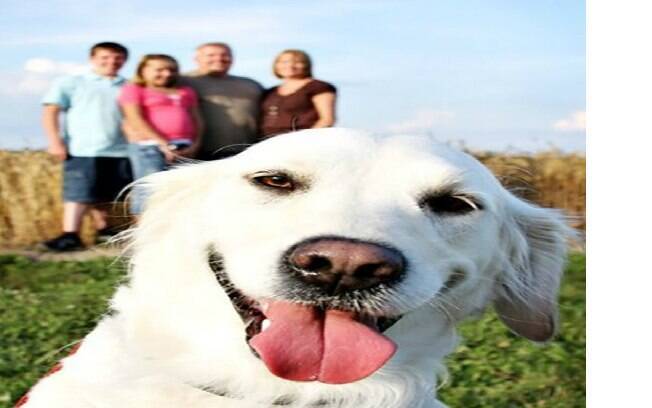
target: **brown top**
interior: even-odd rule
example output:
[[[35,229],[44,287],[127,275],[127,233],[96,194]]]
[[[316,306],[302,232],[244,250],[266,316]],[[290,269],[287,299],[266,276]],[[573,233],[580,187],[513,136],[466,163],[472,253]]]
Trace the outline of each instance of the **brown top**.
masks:
[[[288,95],[280,95],[278,92],[278,86],[269,89],[263,94],[262,111],[262,117],[260,129],[263,138],[295,130],[311,128],[318,120],[319,116],[312,101],[312,97],[319,94],[328,92],[336,93],[336,88],[329,83],[314,79],[293,93]]]

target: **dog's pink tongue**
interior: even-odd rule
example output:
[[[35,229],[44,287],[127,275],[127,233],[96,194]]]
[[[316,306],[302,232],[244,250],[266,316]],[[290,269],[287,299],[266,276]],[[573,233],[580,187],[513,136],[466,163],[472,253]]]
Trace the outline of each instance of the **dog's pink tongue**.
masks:
[[[325,315],[311,307],[285,302],[275,302],[270,304],[265,316],[271,321],[271,326],[250,340],[250,344],[260,356],[270,371],[277,376],[293,381],[312,381],[317,380],[325,383],[340,384],[356,381],[368,376],[380,368],[395,352],[396,346],[391,340],[376,331],[353,319],[350,313],[333,310],[326,311]]]
[[[324,329],[324,352],[319,379],[322,382],[333,384],[341,384],[356,381],[369,376],[385,364],[396,351],[395,343],[377,331],[353,319],[351,314],[343,311],[331,310],[326,313]]]
[[[323,322],[315,309],[288,303],[271,303],[265,313],[267,318],[271,323],[270,327],[253,337],[249,343],[259,355],[270,371],[274,374],[285,379],[299,381],[310,381],[317,380],[324,352],[324,344],[322,334]]]

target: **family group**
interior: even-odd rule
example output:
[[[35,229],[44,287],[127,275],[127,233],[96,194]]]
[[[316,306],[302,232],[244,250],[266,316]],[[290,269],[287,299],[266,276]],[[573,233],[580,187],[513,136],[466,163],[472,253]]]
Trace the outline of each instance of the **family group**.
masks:
[[[336,88],[329,83],[313,78],[311,58],[304,51],[292,49],[283,51],[273,60],[273,74],[282,81],[279,85],[266,89],[254,80],[229,74],[234,58],[230,45],[218,42],[206,43],[197,47],[195,55],[196,70],[181,74],[176,58],[163,54],[146,54],[139,62],[132,80],[128,81],[118,74],[128,58],[128,48],[115,42],[101,42],[90,48],[91,71],[86,74],[67,76],[55,81],[43,99],[43,126],[48,139],[48,152],[63,162],[63,233],[43,244],[51,251],[68,251],[84,248],[79,233],[83,216],[89,213],[98,232],[98,241],[115,234],[115,230],[107,221],[107,209],[100,204],[114,201],[130,182],[152,173],[164,170],[174,163],[185,159],[214,160],[228,157],[261,140],[294,130],[332,126],[335,121]],[[147,192],[137,188],[129,195],[130,212],[137,218],[143,209]]]

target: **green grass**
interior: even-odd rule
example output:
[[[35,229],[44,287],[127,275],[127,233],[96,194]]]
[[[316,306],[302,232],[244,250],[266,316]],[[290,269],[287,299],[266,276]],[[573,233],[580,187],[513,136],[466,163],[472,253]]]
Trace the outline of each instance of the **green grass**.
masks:
[[[499,321],[494,313],[489,313],[480,320],[467,322],[460,328],[463,340],[455,353],[450,355],[447,363],[450,377],[449,383],[441,388],[439,394],[442,400],[452,407],[498,407],[502,408],[521,407],[562,407],[566,408],[585,407],[585,254],[572,254],[559,296],[561,331],[554,341],[544,346],[531,343],[510,333]]]
[[[464,339],[457,351],[447,361],[450,379],[439,391],[440,398],[452,407],[462,408],[485,407],[501,408],[522,407],[585,407],[585,258],[583,254],[573,254],[571,258],[563,285],[560,301],[562,325],[560,335],[551,343],[545,346],[534,345],[509,333],[491,312],[479,320],[465,323],[461,330]],[[107,300],[124,275],[124,265],[111,259],[101,259],[85,262],[34,262],[20,256],[0,256],[0,407],[8,407],[59,360],[65,356],[70,344],[84,336],[106,310]]]
[[[106,311],[108,298],[123,275],[124,266],[109,259],[101,259],[88,262],[33,262],[24,257],[12,256],[0,256],[0,407],[8,407],[59,360],[67,355],[68,345],[81,338],[92,329],[100,316]]]

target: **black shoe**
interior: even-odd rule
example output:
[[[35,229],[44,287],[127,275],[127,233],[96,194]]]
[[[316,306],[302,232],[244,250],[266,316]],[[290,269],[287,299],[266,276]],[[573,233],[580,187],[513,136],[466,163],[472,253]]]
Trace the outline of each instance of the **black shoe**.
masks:
[[[44,244],[47,248],[53,251],[62,252],[84,249],[84,247],[78,234],[77,233],[67,232],[69,233],[64,233],[57,237],[51,240],[45,241]]]

